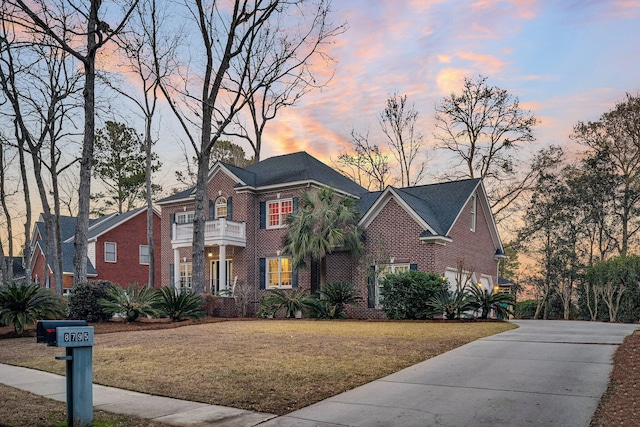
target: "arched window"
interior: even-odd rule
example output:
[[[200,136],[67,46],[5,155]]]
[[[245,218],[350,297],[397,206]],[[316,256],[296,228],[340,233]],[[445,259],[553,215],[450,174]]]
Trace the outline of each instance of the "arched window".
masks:
[[[226,218],[227,214],[227,199],[224,197],[220,197],[216,199],[215,208],[215,217],[216,219],[221,218]]]

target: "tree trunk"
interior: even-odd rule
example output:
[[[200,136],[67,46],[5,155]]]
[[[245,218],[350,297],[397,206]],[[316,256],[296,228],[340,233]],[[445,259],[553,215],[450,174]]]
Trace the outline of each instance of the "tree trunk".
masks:
[[[91,0],[90,14],[88,18],[87,45],[87,54],[83,61],[85,78],[85,86],[83,91],[84,105],[84,131],[82,155],[80,165],[80,177],[78,211],[74,243],[75,250],[74,261],[74,284],[86,282],[87,278],[88,232],[90,206],[91,174],[95,135],[95,65],[96,43],[96,32],[98,21],[98,11],[102,0]]]
[[[155,286],[155,254],[154,247],[153,224],[154,219],[153,208],[152,193],[151,178],[152,172],[151,168],[152,158],[151,122],[151,118],[147,116],[145,131],[145,146],[146,162],[145,166],[146,180],[147,212],[147,239],[149,258],[149,271],[148,286],[153,289]]]

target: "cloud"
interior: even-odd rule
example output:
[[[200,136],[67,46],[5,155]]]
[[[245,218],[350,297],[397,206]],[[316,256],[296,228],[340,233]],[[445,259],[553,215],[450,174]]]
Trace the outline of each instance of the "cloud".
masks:
[[[471,61],[475,63],[475,68],[482,70],[482,73],[493,74],[497,74],[501,72],[509,63],[501,60],[494,56],[490,55],[486,55],[469,52],[459,52],[455,55],[465,60]]]
[[[461,89],[463,85],[463,78],[471,73],[471,70],[467,69],[445,68],[437,75],[436,80],[436,84],[441,93],[448,95]]]

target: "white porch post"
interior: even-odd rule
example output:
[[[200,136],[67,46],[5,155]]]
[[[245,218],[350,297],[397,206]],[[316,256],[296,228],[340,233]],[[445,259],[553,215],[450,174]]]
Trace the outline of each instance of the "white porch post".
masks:
[[[226,245],[220,245],[219,248],[219,278],[218,278],[220,286],[220,290],[227,289],[227,283],[226,278],[227,274],[226,269]]]
[[[178,249],[174,249],[174,281],[173,285],[177,290],[180,286],[180,260],[179,251]]]

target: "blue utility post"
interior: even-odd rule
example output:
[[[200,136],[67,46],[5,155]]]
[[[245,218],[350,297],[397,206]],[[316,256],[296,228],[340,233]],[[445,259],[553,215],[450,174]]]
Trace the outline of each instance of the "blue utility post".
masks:
[[[86,427],[91,425],[93,421],[92,370],[92,347],[94,343],[94,328],[87,326],[85,321],[39,321],[37,328],[37,342],[46,342],[48,346],[66,347],[66,356],[56,356],[56,360],[66,360],[67,408],[67,423],[69,427]]]

